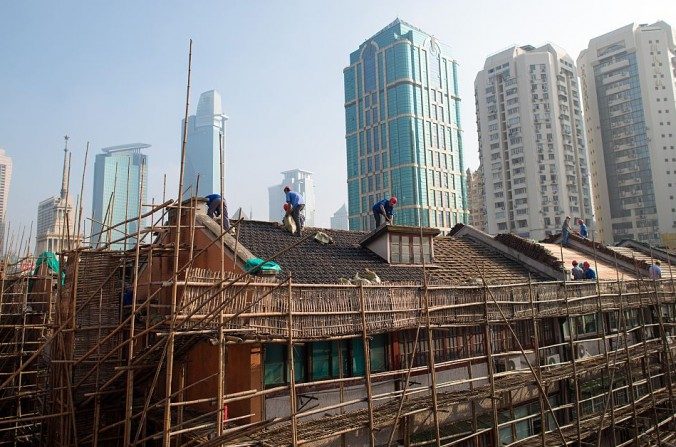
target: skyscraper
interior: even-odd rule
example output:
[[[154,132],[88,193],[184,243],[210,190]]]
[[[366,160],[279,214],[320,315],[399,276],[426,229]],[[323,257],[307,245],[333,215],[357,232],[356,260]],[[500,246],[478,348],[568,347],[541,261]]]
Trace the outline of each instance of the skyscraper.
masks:
[[[225,155],[225,127],[227,116],[223,113],[220,93],[214,89],[201,94],[198,102],[196,114],[188,117],[187,131],[188,135],[186,150],[184,181],[184,191],[186,195],[193,196],[197,195],[204,196],[214,193],[220,193],[220,178],[221,174],[220,165],[221,158],[220,151],[221,143],[223,147],[223,151]],[[223,170],[225,174],[225,156],[223,156]]]
[[[6,212],[12,174],[12,159],[6,155],[5,150],[0,148],[0,254],[5,254],[5,242]]]
[[[594,203],[600,239],[610,243],[629,238],[649,243],[676,247],[676,106],[675,92],[676,72],[676,46],[672,29],[667,23],[661,21],[653,24],[629,25],[592,39],[577,59],[584,97],[587,138],[590,150]]]
[[[468,167],[466,175],[467,181],[468,208],[469,212],[469,224],[482,231],[486,231],[486,215],[484,191],[482,168],[480,166],[476,171],[472,172]]]
[[[447,46],[417,28],[398,19],[364,42],[350,56],[350,64],[344,71],[349,227],[353,230],[364,230],[376,227],[370,207],[377,201],[391,195],[397,196],[398,203],[395,209],[395,222],[400,224],[432,226],[447,230],[457,223],[467,221],[465,182],[456,62]]]
[[[102,149],[102,153],[96,156],[94,168],[93,195],[92,211],[94,218],[92,225],[91,242],[93,246],[97,246],[123,238],[125,231],[129,234],[137,231],[137,220],[111,230],[111,226],[129,219],[136,218],[138,213],[139,196],[142,188],[142,203],[147,203],[147,156],[141,153],[142,149],[150,148],[149,144],[137,143],[110,147]],[[135,243],[132,237],[123,242],[112,243],[111,249],[116,250],[132,247]]]
[[[330,221],[330,225],[331,229],[342,230],[348,230],[349,228],[348,215],[347,208],[344,203],[333,215]]]
[[[289,186],[292,190],[297,192],[302,195],[305,201],[305,206],[304,210],[305,218],[305,225],[311,227],[315,225],[315,195],[313,178],[311,172],[297,169],[282,172],[283,179],[280,184],[269,187],[269,220],[280,222],[284,216],[283,204],[285,203],[285,195],[282,188]]]
[[[592,217],[592,211],[587,156],[576,71],[572,58],[561,48],[550,44],[537,48],[531,46],[513,47],[486,58],[484,69],[475,78],[476,109],[481,166],[483,171],[487,229],[488,233],[511,232],[538,240],[551,233],[559,232],[566,216],[588,220]]]
[[[68,190],[69,184],[70,158],[68,148],[68,136],[64,136],[64,155],[61,188],[59,196],[54,196],[40,202],[38,208],[35,256],[45,251],[57,252],[77,247],[81,241],[81,237],[76,234],[77,214],[73,213],[74,203]]]

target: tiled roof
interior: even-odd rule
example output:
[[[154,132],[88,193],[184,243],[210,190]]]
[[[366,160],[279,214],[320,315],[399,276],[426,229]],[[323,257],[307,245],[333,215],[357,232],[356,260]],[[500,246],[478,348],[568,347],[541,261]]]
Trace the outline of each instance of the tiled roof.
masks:
[[[422,273],[420,268],[412,267],[392,266],[375,254],[359,245],[360,240],[368,234],[364,232],[308,228],[304,228],[303,235],[311,234],[316,231],[322,231],[333,239],[334,243],[324,245],[310,238],[275,259],[286,275],[291,274],[293,282],[337,284],[340,278],[352,278],[357,272],[362,273],[367,268],[377,273],[383,281],[398,282],[422,282]],[[286,231],[278,223],[246,220],[240,223],[239,242],[260,258],[267,259],[276,254],[300,240]]]
[[[435,264],[440,267],[431,271],[430,280],[448,283],[454,283],[481,284],[482,274],[488,284],[499,284],[522,283],[527,282],[529,277],[529,270],[523,265],[506,257],[494,249],[469,237],[460,238],[450,237],[439,237],[434,240],[434,246]],[[548,279],[536,273],[531,273],[532,281],[544,280]]]
[[[324,245],[310,238],[275,259],[285,274],[291,274],[294,282],[309,283],[337,283],[341,277],[350,278],[367,268],[377,273],[384,282],[422,283],[422,267],[392,265],[359,244],[366,236],[365,232],[304,228],[304,236],[320,230],[332,238],[335,243]],[[482,270],[488,283],[516,283],[528,281],[529,270],[521,264],[504,256],[481,242],[469,238],[437,237],[434,241],[435,260],[428,270],[430,282],[440,284],[479,284]],[[239,242],[251,251],[255,256],[266,259],[300,240],[293,236],[276,223],[246,220],[240,223]],[[533,274],[533,281],[547,279]]]
[[[565,266],[569,272],[572,268],[572,261],[575,260],[581,265],[585,261],[590,263],[591,267],[595,270],[599,280],[606,280],[613,281],[617,280],[618,276],[626,280],[631,280],[636,279],[635,274],[619,267],[617,269],[614,264],[598,257],[596,261],[586,253],[579,250],[574,247],[562,247],[558,244],[541,242],[539,245],[543,247],[560,258],[562,254]]]
[[[647,270],[650,265],[643,260],[635,259],[622,253],[616,252],[609,247],[599,242],[584,238],[574,233],[569,235],[569,240],[580,244],[586,248],[589,255],[594,254],[594,250],[600,254],[607,255],[613,258],[639,268],[641,270]],[[560,243],[561,234],[559,233],[547,237],[541,242],[555,244]]]
[[[561,266],[561,261],[548,250],[538,244],[510,233],[502,233],[495,236],[494,239],[511,248],[535,260],[548,265],[556,270],[560,270]]]

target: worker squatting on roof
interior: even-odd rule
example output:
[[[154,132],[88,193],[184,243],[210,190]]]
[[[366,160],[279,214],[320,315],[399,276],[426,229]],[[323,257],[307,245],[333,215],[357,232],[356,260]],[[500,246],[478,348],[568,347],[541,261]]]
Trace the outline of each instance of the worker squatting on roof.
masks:
[[[571,271],[573,280],[596,280],[596,273],[590,265],[588,261],[584,261],[581,265],[575,259],[572,262],[573,267]]]
[[[304,217],[301,213],[305,207],[305,202],[303,196],[293,190],[292,192],[289,186],[285,186],[284,190],[286,197],[286,203],[284,207],[286,214],[291,216],[296,226],[296,231],[295,235],[301,237],[301,230],[304,223]]]
[[[221,216],[222,218],[222,225],[225,231],[228,231],[230,228],[230,223],[228,215],[227,202],[222,198],[220,194],[214,194],[216,193],[206,196],[208,209],[207,215],[212,218]],[[222,216],[221,215],[221,207],[222,209]]]
[[[389,199],[383,199],[375,203],[372,208],[376,224],[376,228],[380,226],[382,217],[386,218],[385,219],[386,223],[392,224],[393,222],[394,213],[393,209],[397,202],[397,198],[393,196]]]

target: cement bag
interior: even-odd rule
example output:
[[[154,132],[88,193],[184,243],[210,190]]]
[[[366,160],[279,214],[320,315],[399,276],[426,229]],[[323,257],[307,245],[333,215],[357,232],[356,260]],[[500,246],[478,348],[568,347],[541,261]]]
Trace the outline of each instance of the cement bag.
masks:
[[[290,214],[286,214],[283,219],[282,222],[285,229],[292,234],[296,234],[296,226],[294,221],[291,215]]]

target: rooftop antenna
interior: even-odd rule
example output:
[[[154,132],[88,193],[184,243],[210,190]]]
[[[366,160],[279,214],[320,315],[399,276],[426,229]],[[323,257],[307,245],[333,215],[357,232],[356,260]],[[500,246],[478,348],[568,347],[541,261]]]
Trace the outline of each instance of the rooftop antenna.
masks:
[[[62,182],[60,194],[61,199],[65,199],[67,194],[68,176],[69,165],[68,154],[68,141],[70,138],[67,134],[63,137],[64,139],[64,156],[62,178]]]

